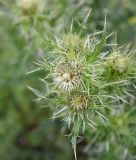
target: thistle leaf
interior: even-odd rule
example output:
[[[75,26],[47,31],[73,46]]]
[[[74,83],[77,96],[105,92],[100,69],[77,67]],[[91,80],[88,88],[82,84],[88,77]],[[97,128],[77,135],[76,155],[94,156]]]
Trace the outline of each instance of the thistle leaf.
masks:
[[[76,146],[77,136],[75,135],[73,136],[72,137],[71,141],[72,143],[72,147],[74,151],[75,160],[77,160],[76,150]]]
[[[98,44],[96,44],[96,45],[93,52],[91,52],[88,54],[87,54],[86,58],[86,62],[87,64],[92,62],[96,61],[101,52],[102,48],[105,46],[106,40],[107,39],[105,33],[104,34],[103,32],[102,37]]]

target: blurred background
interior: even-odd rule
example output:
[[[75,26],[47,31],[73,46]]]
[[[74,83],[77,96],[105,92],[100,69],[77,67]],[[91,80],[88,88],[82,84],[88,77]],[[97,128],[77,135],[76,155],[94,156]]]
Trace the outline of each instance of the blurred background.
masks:
[[[136,49],[136,0],[40,0],[31,8],[29,1],[33,0],[17,0],[19,1],[11,0],[0,0],[0,160],[74,160],[74,158],[70,140],[65,135],[63,131],[62,122],[59,120],[52,121],[50,118],[52,113],[50,109],[42,106],[47,106],[50,104],[46,104],[42,101],[37,103],[33,100],[37,97],[29,90],[27,86],[31,86],[38,89],[42,89],[41,83],[39,81],[39,77],[43,77],[47,74],[42,71],[30,74],[25,74],[35,68],[34,67],[33,61],[37,61],[43,54],[48,54],[43,48],[48,51],[44,40],[49,37],[69,30],[72,19],[73,19],[73,30],[78,33],[78,26],[83,20],[91,8],[91,13],[85,28],[84,34],[93,32],[95,30],[101,30],[103,26],[105,14],[107,15],[107,31],[109,34],[113,32],[117,33],[117,43],[121,45],[131,43],[131,48]],[[79,160],[120,160],[123,158],[116,157],[112,152],[107,154],[106,152],[99,155],[91,157],[93,155],[84,151],[84,149],[89,143],[89,138],[77,146]],[[133,150],[133,154],[136,155],[136,146]],[[131,158],[126,160],[133,160]]]

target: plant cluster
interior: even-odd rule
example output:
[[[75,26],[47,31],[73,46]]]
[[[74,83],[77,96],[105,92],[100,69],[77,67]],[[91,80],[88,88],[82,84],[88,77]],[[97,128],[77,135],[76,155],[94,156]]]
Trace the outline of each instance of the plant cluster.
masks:
[[[52,48],[48,55],[41,60],[34,63],[38,66],[37,70],[45,70],[47,75],[41,80],[45,84],[46,88],[46,93],[38,94],[38,100],[43,99],[48,102],[48,101],[52,101],[51,107],[54,112],[53,118],[61,117],[65,123],[68,127],[70,131],[69,137],[71,137],[72,144],[74,151],[75,155],[75,159],[77,159],[76,154],[76,142],[77,138],[86,131],[86,128],[90,128],[90,132],[97,132],[102,123],[106,127],[110,126],[111,117],[120,116],[120,115],[128,103],[127,97],[133,97],[130,92],[128,86],[134,86],[135,73],[136,69],[135,67],[134,52],[128,49],[128,46],[124,47],[118,47],[117,44],[107,44],[108,38],[111,35],[106,35],[106,29],[104,26],[104,30],[83,36],[78,33],[72,33],[72,26],[70,32],[70,33],[59,36],[55,36],[51,43]]]
[[[136,19],[135,13],[136,9],[134,0],[117,1],[119,0],[110,1],[106,0],[93,1],[87,0],[69,0],[0,0],[0,35],[1,39],[0,48],[0,73],[1,77],[0,82],[0,88],[1,92],[0,99],[0,134],[1,138],[0,145],[0,159],[5,160],[13,160],[17,159],[21,160],[28,159],[37,160],[41,159],[64,160],[69,160],[73,159],[72,146],[74,150],[75,156],[79,160],[136,160],[136,140],[135,136],[136,130],[136,111],[135,107],[136,101],[136,83],[135,78],[136,72],[135,51],[130,50],[130,45],[122,46],[118,46],[120,45],[132,42],[131,48],[135,47]],[[113,31],[118,32],[118,39],[113,40],[111,35],[107,34]],[[106,12],[107,16],[107,23],[103,30],[103,18]],[[34,96],[28,88],[36,94],[37,98],[33,102]],[[72,143],[71,148],[67,136],[69,137]],[[72,24],[69,34],[69,27],[72,20]],[[52,121],[49,119],[53,111]],[[33,70],[35,64],[38,66]],[[25,72],[34,73],[30,75]],[[39,77],[40,82],[36,83]],[[38,106],[47,108],[40,108]]]

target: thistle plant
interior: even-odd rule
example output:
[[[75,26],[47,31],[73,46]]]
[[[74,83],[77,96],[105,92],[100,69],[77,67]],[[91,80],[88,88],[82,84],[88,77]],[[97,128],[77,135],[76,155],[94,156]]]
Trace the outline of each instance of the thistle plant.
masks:
[[[88,146],[85,148],[86,152],[89,152],[90,149],[93,150],[91,154],[92,154],[91,157],[95,157],[97,159],[108,159],[105,157],[110,157],[109,155],[113,155],[111,157],[111,159],[115,159],[124,160],[129,159],[133,160],[135,159],[135,155],[133,155],[132,147],[134,149],[136,144],[135,135],[135,109],[129,108],[129,111],[124,112],[123,110],[118,113],[111,115],[107,115],[109,118],[109,125],[107,126],[100,124],[99,125],[97,129],[97,132],[93,131],[90,135],[90,131],[88,128],[85,134],[89,142],[90,142]],[[105,154],[105,150],[107,155],[107,156]]]
[[[120,114],[124,111],[129,99],[132,95],[129,91],[129,85],[133,86],[134,81],[136,72],[134,57],[134,51],[129,50],[127,46],[125,47],[120,47],[116,44],[108,44],[108,38],[111,35],[107,35],[105,24],[103,31],[94,32],[93,34],[89,34],[84,36],[80,33],[73,33],[71,26],[70,33],[60,35],[53,38],[52,41],[49,41],[46,43],[51,45],[47,52],[49,52],[42,59],[37,62],[33,62],[37,65],[37,70],[41,70],[45,71],[45,77],[40,80],[44,83],[45,87],[45,93],[41,93],[29,87],[32,90],[36,93],[37,97],[37,101],[44,99],[50,106],[53,111],[53,118],[63,118],[65,126],[66,124],[70,131],[69,137],[71,138],[72,146],[74,150],[75,158],[77,160],[76,151],[76,142],[77,138],[84,134],[88,129],[90,133],[98,133],[100,129],[100,126],[104,126],[105,128],[112,125],[111,118]],[[120,126],[120,122],[116,122],[119,123]]]

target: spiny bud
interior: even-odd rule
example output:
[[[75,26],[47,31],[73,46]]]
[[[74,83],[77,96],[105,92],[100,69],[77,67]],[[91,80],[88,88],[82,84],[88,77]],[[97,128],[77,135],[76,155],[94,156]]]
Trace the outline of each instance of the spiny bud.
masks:
[[[107,58],[106,64],[107,66],[108,67],[115,70],[116,71],[120,73],[122,73],[126,71],[128,66],[127,59],[127,57],[123,57],[125,56],[115,54],[114,56],[114,54],[110,56]]]
[[[21,10],[21,13],[24,15],[31,15],[36,13],[38,9],[39,5],[39,0],[20,0],[20,2],[18,3]]]
[[[62,43],[64,50],[65,48],[66,52],[74,52],[76,54],[80,52],[82,50],[83,46],[83,42],[81,38],[76,34],[72,34],[68,35],[64,35],[62,39],[63,43],[62,41],[63,45]]]
[[[82,69],[81,65],[74,61],[64,61],[66,62],[61,62],[56,65],[53,72],[54,72],[53,75],[54,80],[55,84],[57,84],[59,88],[65,91],[68,91],[69,92],[77,88],[81,83],[83,72],[82,74]]]
[[[70,107],[71,107],[75,109],[84,109],[88,107],[89,101],[89,97],[83,92],[77,92],[79,91],[72,93],[69,99],[69,103]]]

